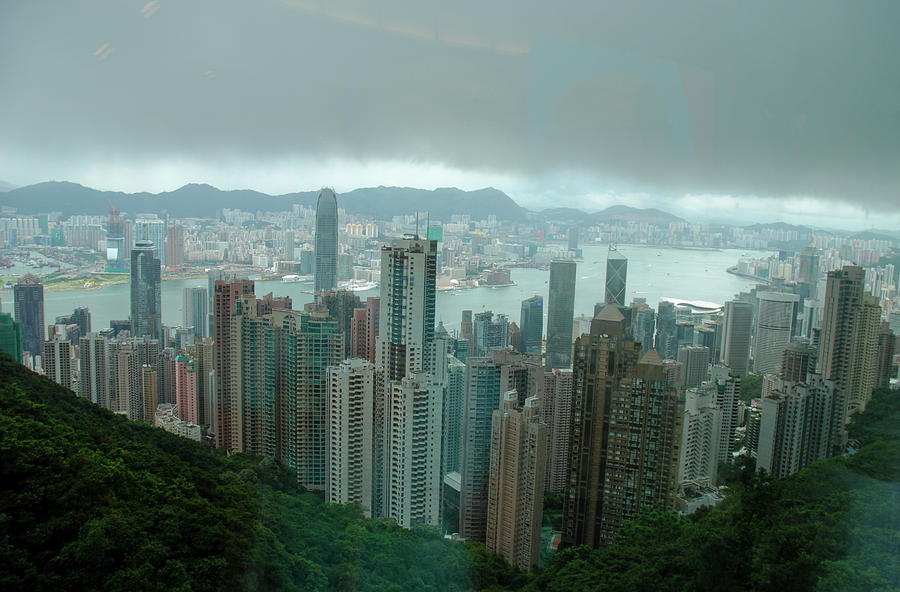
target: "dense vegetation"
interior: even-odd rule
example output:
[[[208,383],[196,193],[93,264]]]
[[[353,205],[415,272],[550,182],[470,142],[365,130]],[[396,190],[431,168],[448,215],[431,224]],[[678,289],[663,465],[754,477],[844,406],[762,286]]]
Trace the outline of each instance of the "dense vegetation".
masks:
[[[900,588],[898,488],[900,473],[899,405],[896,393],[878,391],[867,411],[851,425],[851,436],[864,445],[854,457],[824,460],[791,479],[777,480],[747,470],[729,498],[718,507],[685,518],[661,509],[640,517],[625,528],[618,545],[597,551],[577,547],[559,552],[544,571],[525,575],[477,544],[461,545],[443,540],[433,528],[406,531],[389,522],[364,519],[359,508],[324,504],[317,494],[300,491],[273,461],[238,455],[228,458],[206,447],[108,413],[1,356],[0,361],[0,590],[523,590],[538,591],[607,590],[891,590]]]
[[[515,584],[503,576],[509,568],[476,546],[467,547],[446,541],[434,529],[407,531],[390,522],[365,520],[358,507],[323,504],[317,494],[300,492],[273,461],[238,455],[228,458],[207,447],[114,415],[29,372],[3,354],[0,367],[0,590],[468,590],[478,585],[477,567],[482,567],[487,581]]]

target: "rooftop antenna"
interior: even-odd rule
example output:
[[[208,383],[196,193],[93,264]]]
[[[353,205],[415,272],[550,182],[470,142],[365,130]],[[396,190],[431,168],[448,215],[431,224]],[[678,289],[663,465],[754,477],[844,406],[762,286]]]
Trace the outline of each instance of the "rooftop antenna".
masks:
[[[416,228],[415,237],[417,241],[419,238],[419,213],[420,212],[416,211]]]
[[[430,239],[430,210],[427,210],[426,213],[427,218],[426,219],[426,240]]]

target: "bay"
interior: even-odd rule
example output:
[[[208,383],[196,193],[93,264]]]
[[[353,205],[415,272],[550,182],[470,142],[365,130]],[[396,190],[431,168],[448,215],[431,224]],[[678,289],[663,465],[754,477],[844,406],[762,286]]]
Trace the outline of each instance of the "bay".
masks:
[[[627,302],[641,296],[654,308],[662,297],[709,301],[721,304],[754,285],[753,281],[727,273],[726,269],[736,264],[743,253],[738,250],[708,250],[635,246],[620,246],[619,251],[628,258],[627,283]],[[462,310],[477,312],[488,310],[508,315],[509,320],[519,322],[521,301],[536,294],[542,295],[548,303],[549,270],[513,268],[511,276],[516,285],[496,288],[487,287],[436,293],[436,318],[450,330],[458,329]],[[87,306],[92,314],[92,326],[95,331],[108,326],[111,319],[129,319],[130,291],[127,283],[98,289],[80,289],[56,292],[45,292],[45,323],[50,324],[56,316],[70,313],[76,306]],[[604,301],[607,246],[595,245],[583,247],[583,259],[577,263],[575,315],[592,315],[594,303]],[[182,325],[182,292],[185,287],[208,286],[205,278],[164,281],[162,289],[163,322],[167,325]],[[279,280],[256,281],[256,293],[260,296],[272,291],[276,296],[291,296],[295,309],[302,309],[304,304],[313,300],[311,282],[284,283]],[[3,291],[4,311],[12,312],[12,291]],[[362,298],[379,295],[378,288],[356,293]],[[746,252],[751,256],[765,256],[765,252]]]

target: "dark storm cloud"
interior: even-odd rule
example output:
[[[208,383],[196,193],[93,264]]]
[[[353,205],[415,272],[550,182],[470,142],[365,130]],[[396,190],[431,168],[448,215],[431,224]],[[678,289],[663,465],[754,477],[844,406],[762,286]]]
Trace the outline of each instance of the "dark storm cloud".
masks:
[[[0,148],[48,164],[79,159],[136,162],[175,158],[203,161],[223,157],[258,162],[287,155],[371,160],[407,159],[535,176],[560,170],[582,171],[627,185],[663,187],[668,191],[769,195],[811,195],[859,203],[872,210],[900,208],[900,79],[898,75],[900,2],[801,2],[572,2],[458,1],[352,2],[197,0],[189,2],[112,0],[105,2],[7,2],[0,6]]]

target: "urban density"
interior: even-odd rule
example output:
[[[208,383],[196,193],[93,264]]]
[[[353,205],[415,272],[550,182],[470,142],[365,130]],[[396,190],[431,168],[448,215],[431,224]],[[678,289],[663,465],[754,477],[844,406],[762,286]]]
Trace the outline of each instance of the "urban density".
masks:
[[[360,505],[366,517],[390,519],[406,529],[430,524],[450,539],[479,542],[522,570],[537,568],[558,548],[582,545],[596,549],[613,543],[625,523],[657,505],[687,514],[723,500],[727,467],[752,467],[778,477],[790,476],[815,462],[854,449],[845,428],[854,415],[864,413],[874,388],[895,387],[900,326],[896,238],[846,235],[804,228],[715,226],[670,219],[582,221],[551,215],[505,216],[501,210],[479,219],[460,211],[441,219],[425,211],[382,217],[355,213],[328,187],[314,199],[273,212],[222,208],[207,218],[124,212],[126,203],[112,204],[107,215],[3,210],[0,220],[0,254],[6,270],[0,326],[0,348],[18,361],[100,407],[212,447],[275,459],[307,490],[320,491],[328,502]],[[630,286],[640,273],[661,283],[687,271],[682,264],[662,266],[628,260],[630,251],[652,258],[684,248],[722,249],[734,259],[728,268],[706,270],[712,283],[734,277],[748,287],[722,302],[695,286],[688,298],[673,292],[653,303]],[[544,287],[502,309],[463,309],[455,319],[438,308],[438,296],[511,289],[523,273],[539,273]],[[90,302],[119,283],[128,284],[128,318],[112,319]],[[45,318],[45,299],[57,293],[78,294],[72,312]],[[558,528],[543,523],[545,499],[562,499],[562,521]],[[587,262],[606,268],[601,282],[581,275]],[[594,297],[593,311],[576,310],[576,291]],[[166,284],[184,286],[167,300],[179,309],[164,310]],[[277,289],[260,294],[260,283]],[[585,261],[599,252],[606,260]]]

